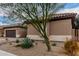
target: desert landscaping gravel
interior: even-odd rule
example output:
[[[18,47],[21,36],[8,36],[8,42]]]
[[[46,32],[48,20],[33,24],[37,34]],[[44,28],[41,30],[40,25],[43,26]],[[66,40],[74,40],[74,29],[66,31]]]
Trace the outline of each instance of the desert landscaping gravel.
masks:
[[[34,44],[34,46],[28,49],[24,49],[20,47],[15,47],[14,44],[11,45],[8,43],[0,45],[0,50],[3,50],[11,53],[19,56],[62,56],[60,55],[65,56],[66,55],[63,47],[64,43],[60,42],[56,42],[56,46],[52,46],[52,43],[54,42],[51,42],[52,51],[48,52],[46,47],[45,43],[44,43],[41,41],[36,41]],[[36,43],[36,44],[35,45],[35,43]]]

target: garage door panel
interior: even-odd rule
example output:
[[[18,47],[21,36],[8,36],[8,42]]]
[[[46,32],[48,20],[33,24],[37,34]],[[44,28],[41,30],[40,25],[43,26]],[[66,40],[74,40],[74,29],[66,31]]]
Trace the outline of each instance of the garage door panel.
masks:
[[[50,24],[50,34],[53,35],[71,35],[72,34],[71,30],[72,28],[71,23],[71,19],[67,19],[69,20],[63,20],[52,22]]]
[[[6,30],[6,37],[16,37],[16,30]]]

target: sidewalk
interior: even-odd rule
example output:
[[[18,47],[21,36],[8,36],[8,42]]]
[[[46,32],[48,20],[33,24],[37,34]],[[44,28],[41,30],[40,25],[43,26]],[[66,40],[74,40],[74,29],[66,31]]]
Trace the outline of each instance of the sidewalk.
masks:
[[[16,55],[9,53],[5,51],[0,50],[0,56],[16,56]]]

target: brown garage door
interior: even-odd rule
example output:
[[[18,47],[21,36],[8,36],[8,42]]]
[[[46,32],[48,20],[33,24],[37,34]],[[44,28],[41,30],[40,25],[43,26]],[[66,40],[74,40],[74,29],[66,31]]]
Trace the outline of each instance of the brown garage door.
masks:
[[[6,37],[16,37],[16,30],[6,30]]]

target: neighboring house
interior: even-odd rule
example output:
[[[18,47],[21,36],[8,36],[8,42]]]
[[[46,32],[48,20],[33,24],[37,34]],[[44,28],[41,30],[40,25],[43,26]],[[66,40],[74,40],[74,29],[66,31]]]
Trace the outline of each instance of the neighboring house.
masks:
[[[0,37],[8,37],[8,38],[23,38],[26,37],[26,35],[27,33],[26,32],[27,32],[27,29],[23,27],[22,27],[22,25],[19,24],[15,24],[15,25],[13,24],[13,25],[6,25],[6,26],[2,26],[0,30],[1,32],[0,32]],[[2,33],[4,33],[2,34]],[[1,30],[2,30],[2,31]]]
[[[64,13],[60,14],[54,14],[50,20],[49,18],[49,22],[47,24],[47,32],[50,40],[57,41],[64,41],[67,39],[65,38],[71,39],[74,35],[74,28],[73,30],[74,26],[74,22],[76,15],[76,13]],[[29,22],[28,24],[27,28],[28,26],[27,33],[28,35],[27,36],[33,39],[38,40],[43,40],[39,35],[39,34],[35,29]]]

